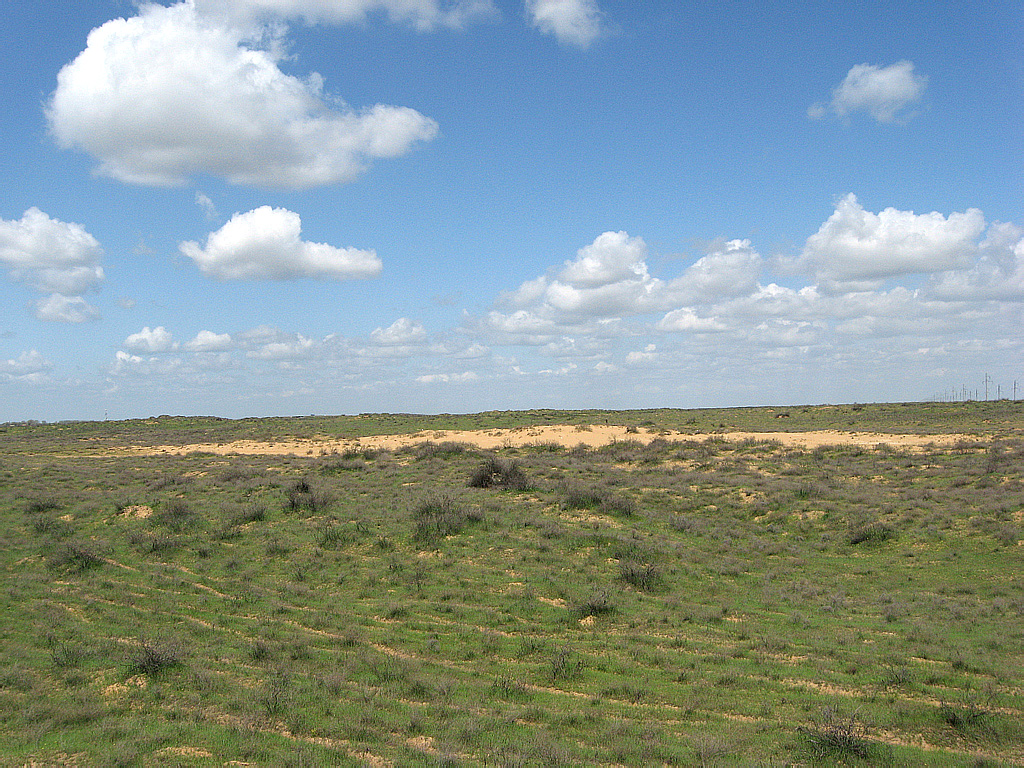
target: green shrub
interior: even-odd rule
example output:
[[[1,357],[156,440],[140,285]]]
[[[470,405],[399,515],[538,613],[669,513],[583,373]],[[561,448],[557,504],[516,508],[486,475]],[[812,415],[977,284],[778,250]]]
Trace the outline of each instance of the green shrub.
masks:
[[[523,471],[517,462],[513,460],[505,460],[492,456],[486,459],[475,471],[468,482],[469,487],[480,488],[488,488],[495,487],[515,491],[528,491],[531,487]]]
[[[286,492],[287,502],[287,509],[294,512],[305,510],[315,514],[328,508],[333,501],[328,494],[313,487],[306,478],[302,478],[291,485]]]
[[[847,758],[858,758],[862,760],[872,760],[876,757],[877,743],[866,737],[866,728],[855,712],[848,717],[841,715],[835,707],[827,706],[823,708],[821,717],[810,726],[802,726],[797,729],[810,758],[836,764]]]
[[[468,512],[452,497],[446,494],[439,494],[419,504],[413,514],[416,527],[414,535],[416,539],[428,541],[459,533],[468,521],[474,519],[479,519],[479,515],[472,515]]]
[[[132,650],[128,665],[128,675],[144,674],[150,676],[155,675],[169,668],[176,666],[181,663],[182,658],[179,649],[174,645],[166,642],[162,643],[155,643],[146,639],[141,639],[138,648]]]
[[[655,588],[661,581],[661,571],[656,565],[649,563],[641,563],[631,559],[624,559],[619,562],[620,577],[628,583],[640,589],[649,590]]]
[[[877,521],[853,527],[848,533],[847,540],[850,545],[856,545],[864,543],[870,544],[881,543],[887,541],[896,539],[898,534],[896,529],[890,524],[880,521]]]
[[[47,559],[47,564],[51,569],[75,573],[80,573],[101,566],[105,561],[95,550],[93,545],[76,542],[67,542],[59,546]]]

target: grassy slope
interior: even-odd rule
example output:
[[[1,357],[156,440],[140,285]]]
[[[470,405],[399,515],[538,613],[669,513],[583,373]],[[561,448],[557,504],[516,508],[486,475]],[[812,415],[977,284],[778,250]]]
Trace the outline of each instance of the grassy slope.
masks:
[[[1021,764],[1024,696],[1023,444],[1024,411],[1012,402],[699,411],[537,412],[440,417],[385,415],[232,421],[176,418],[132,422],[5,427],[0,437],[0,565],[4,578],[0,632],[0,763],[108,765],[361,764],[380,758],[401,765],[677,764],[893,763],[903,765]],[[110,457],[111,445],[391,432],[605,421],[674,430],[844,429],[981,435],[953,449],[917,453],[832,447],[803,452],[768,443],[618,444],[597,451],[557,450],[550,446],[498,452],[521,467],[532,489],[469,488],[468,481],[489,454],[458,446],[431,446],[396,454],[313,457]],[[137,505],[153,510],[149,518],[124,513]]]

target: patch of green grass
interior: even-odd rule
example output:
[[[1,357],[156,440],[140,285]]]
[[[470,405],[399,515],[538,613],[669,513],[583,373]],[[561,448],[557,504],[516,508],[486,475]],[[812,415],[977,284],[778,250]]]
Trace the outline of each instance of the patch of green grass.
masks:
[[[620,412],[552,411],[444,416],[387,415],[234,421],[168,417],[115,424],[4,425],[0,481],[0,752],[10,764],[364,765],[379,758],[397,765],[762,765],[783,764],[1010,765],[1023,762],[1024,682],[1018,658],[1024,637],[1023,549],[1014,542],[1024,501],[1024,416],[1019,405],[978,403],[801,407],[762,409]],[[418,431],[435,446],[405,451],[295,456],[129,454],[127,446],[349,436]],[[635,425],[629,441],[594,450],[532,446],[489,451],[438,441],[443,430],[605,422]],[[823,428],[879,432],[964,433],[961,444],[910,451],[889,446],[792,448],[775,441],[673,440],[683,433]]]

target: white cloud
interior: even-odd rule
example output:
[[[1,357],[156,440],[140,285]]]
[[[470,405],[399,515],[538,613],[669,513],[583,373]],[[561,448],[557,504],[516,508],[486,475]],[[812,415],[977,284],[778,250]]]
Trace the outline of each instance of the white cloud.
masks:
[[[839,201],[834,212],[815,234],[808,238],[800,260],[827,288],[843,290],[853,288],[861,290],[875,288],[881,279],[909,274],[938,272],[967,266],[977,249],[977,239],[986,225],[981,211],[972,208],[963,213],[953,213],[946,217],[936,212],[921,214],[889,208],[876,214],[863,210],[853,193]]]
[[[758,287],[757,279],[763,269],[763,260],[748,240],[719,241],[709,253],[692,264],[679,276],[668,281],[651,276],[647,264],[647,247],[643,239],[620,232],[604,232],[591,244],[580,249],[575,260],[565,261],[561,268],[523,283],[518,289],[499,297],[498,307],[514,309],[510,314],[494,309],[484,321],[485,326],[496,332],[513,335],[531,334],[537,343],[546,343],[548,334],[573,329],[579,333],[618,333],[614,325],[623,317],[670,311],[670,316],[662,321],[662,330],[715,331],[724,330],[720,323],[706,318],[698,318],[691,307],[698,305],[710,305],[725,298],[748,295]]]
[[[465,0],[461,2],[442,3],[437,0],[196,0],[196,6],[201,12],[224,15],[238,21],[262,17],[299,18],[308,24],[321,23],[336,24],[362,22],[372,13],[384,13],[393,22],[409,24],[419,31],[429,31],[440,27],[460,28],[474,18],[494,14],[495,10],[490,0]]]
[[[758,277],[763,269],[763,261],[759,253],[753,249],[750,241],[745,239],[736,239],[717,243],[712,251],[687,268],[683,275],[671,281],[665,286],[663,304],[667,303],[673,305],[707,303],[726,297],[745,295],[756,289]]]
[[[12,221],[0,220],[0,265],[6,267],[14,280],[25,283],[38,291],[72,295],[80,294],[99,285],[105,277],[100,262],[104,252],[97,240],[80,225],[53,219],[37,208],[33,207],[25,212],[20,220]]]
[[[53,322],[81,323],[99,319],[100,313],[98,309],[90,305],[81,296],[66,296],[55,292],[48,297],[37,300],[35,314],[38,319]]]
[[[182,253],[195,261],[205,275],[219,279],[291,279],[305,277],[339,279],[367,278],[379,274],[382,264],[374,251],[351,248],[337,248],[326,244],[301,241],[301,221],[299,215],[286,209],[263,206],[246,213],[237,213],[222,227],[209,235],[203,249],[194,241],[182,242],[179,247]]]
[[[929,294],[945,300],[962,301],[985,299],[1011,301],[1024,301],[1024,229],[1011,223],[997,223],[990,226],[986,238],[979,244],[977,261],[970,269],[946,272],[936,277],[929,289]]]
[[[35,382],[45,378],[45,373],[52,369],[52,364],[41,354],[36,349],[23,352],[17,359],[0,360],[0,379],[11,381]]]
[[[554,35],[561,43],[586,48],[606,32],[602,19],[602,14],[595,0],[526,0],[526,9],[534,25],[543,32]]]
[[[130,335],[124,340],[124,346],[132,352],[153,353],[165,352],[177,348],[177,344],[173,340],[173,336],[162,325],[152,329],[146,326],[141,331]]]
[[[56,89],[46,108],[50,129],[62,148],[79,147],[100,161],[96,172],[125,182],[154,185],[176,185],[199,173],[217,176],[236,184],[300,188],[351,181],[375,158],[397,157],[409,151],[416,142],[433,139],[439,130],[435,122],[410,108],[376,105],[358,112],[321,95],[322,78],[315,73],[305,80],[284,74],[278,66],[283,46],[271,27],[246,31],[209,16],[200,15],[190,0],[166,7],[154,4],[141,6],[138,16],[110,21],[90,32],[86,49],[60,71]],[[260,37],[271,41],[261,48],[253,41]]]
[[[647,344],[643,351],[632,351],[628,353],[625,360],[627,364],[632,365],[651,363],[657,360],[658,356],[656,344]]]
[[[427,333],[422,325],[404,317],[397,320],[386,329],[378,327],[370,333],[370,340],[377,344],[388,345],[401,345],[420,344],[427,340]]]
[[[707,333],[725,331],[726,327],[720,321],[710,317],[701,317],[691,308],[680,308],[668,312],[656,325],[658,330],[669,332]]]
[[[808,115],[814,119],[820,119],[830,110],[842,119],[853,113],[864,110],[880,123],[891,123],[901,119],[901,111],[920,100],[927,85],[927,77],[914,74],[914,65],[908,61],[901,61],[886,67],[861,63],[851,68],[843,82],[833,90],[831,102],[827,104],[818,103],[809,108]]]
[[[416,377],[417,382],[423,384],[450,383],[459,383],[475,381],[479,379],[479,375],[474,372],[469,371],[458,374],[450,374],[446,373],[434,374],[427,374]]]
[[[213,221],[219,218],[219,214],[212,200],[203,192],[197,191],[195,195],[195,201],[197,205],[203,209],[207,220]]]
[[[295,334],[293,338],[286,341],[275,341],[264,344],[258,349],[248,352],[247,355],[252,358],[270,360],[290,360],[303,358],[309,356],[317,345],[315,341],[300,334]]]
[[[185,344],[186,349],[193,352],[208,352],[223,351],[231,348],[233,345],[232,337],[228,334],[219,334],[206,330],[200,330],[196,337]]]

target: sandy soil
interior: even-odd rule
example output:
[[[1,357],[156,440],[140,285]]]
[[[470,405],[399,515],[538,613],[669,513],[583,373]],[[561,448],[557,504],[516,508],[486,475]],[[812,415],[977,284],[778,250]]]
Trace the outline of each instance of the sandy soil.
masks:
[[[473,431],[430,431],[399,435],[383,435],[349,439],[315,439],[269,442],[245,440],[221,443],[142,447],[129,449],[134,453],[179,455],[194,452],[219,454],[316,456],[370,448],[393,450],[430,441],[467,443],[482,448],[520,447],[533,444],[554,442],[569,447],[583,444],[589,447],[598,447],[618,441],[634,440],[644,443],[657,439],[678,442],[716,438],[734,442],[749,440],[774,440],[785,446],[812,448],[824,445],[853,445],[872,447],[881,444],[908,450],[921,449],[928,445],[947,446],[969,437],[957,434],[937,435],[912,435],[837,431],[787,432],[740,432],[705,434],[660,434],[653,432],[628,433],[623,426],[594,426],[584,429],[565,425]]]

